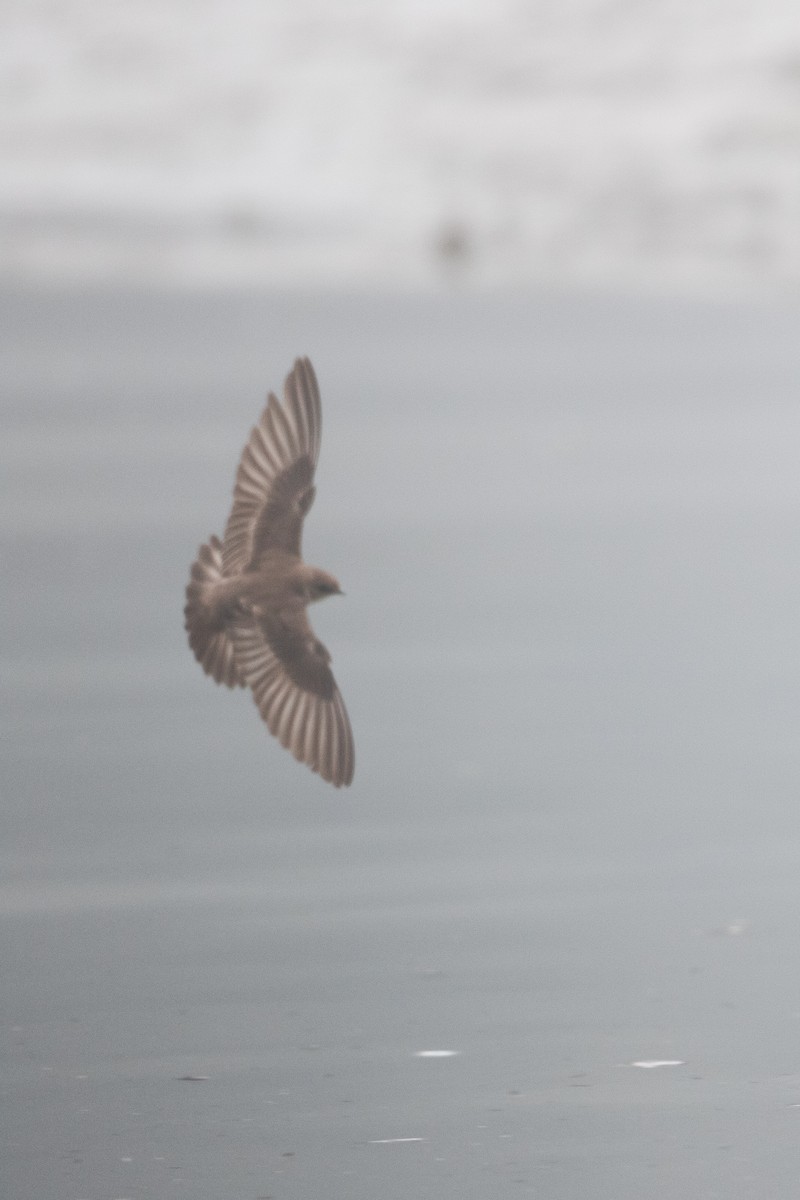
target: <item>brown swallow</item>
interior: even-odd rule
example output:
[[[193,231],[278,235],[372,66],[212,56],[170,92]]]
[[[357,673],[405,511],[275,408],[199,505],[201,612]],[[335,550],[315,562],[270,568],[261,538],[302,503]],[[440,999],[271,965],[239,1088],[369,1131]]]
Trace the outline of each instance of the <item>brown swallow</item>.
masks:
[[[233,505],[222,542],[214,535],[199,550],[186,591],[185,622],[191,648],[206,673],[229,687],[249,686],[265,725],[294,756],[337,787],[350,784],[354,775],[354,745],[348,715],[331,670],[329,652],[315,636],[306,614],[307,604],[342,591],[335,577],[301,560],[302,525],[316,495],[313,480],[320,447],[321,407],[316,376],[308,358],[298,359],[285,381],[283,404],[272,394],[242,453],[235,483]]]

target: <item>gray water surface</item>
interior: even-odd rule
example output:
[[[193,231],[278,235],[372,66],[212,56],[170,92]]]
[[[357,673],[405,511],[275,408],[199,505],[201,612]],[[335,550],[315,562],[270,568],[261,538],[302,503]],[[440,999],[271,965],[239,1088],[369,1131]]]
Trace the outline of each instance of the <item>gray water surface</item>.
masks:
[[[556,1200],[629,1200],[794,1195],[800,1172],[798,788],[800,352],[796,309],[597,298],[451,298],[6,292],[0,299],[3,380],[2,613],[3,766],[0,1194],[10,1200],[406,1200],[533,1196]],[[295,762],[264,732],[249,696],[214,687],[190,657],[182,627],[183,585],[198,542],[223,528],[238,454],[261,405],[300,352],[312,356],[322,387],[325,426],[316,504],[306,524],[306,557],[338,575],[347,594],[312,611],[316,630],[329,647],[357,737],[354,787],[339,794]]]

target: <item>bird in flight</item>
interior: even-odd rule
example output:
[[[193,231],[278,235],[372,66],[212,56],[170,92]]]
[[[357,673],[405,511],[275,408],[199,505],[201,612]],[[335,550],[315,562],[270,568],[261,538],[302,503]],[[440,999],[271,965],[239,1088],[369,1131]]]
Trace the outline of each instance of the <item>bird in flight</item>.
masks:
[[[301,560],[302,523],[315,498],[314,475],[320,447],[321,409],[317,380],[309,358],[299,358],[285,380],[283,403],[272,394],[242,453],[235,483],[233,504],[222,541],[213,535],[199,550],[186,591],[185,620],[190,646],[205,672],[229,687],[250,687],[260,714],[272,734],[297,758],[336,787],[351,784],[355,764],[353,739],[348,715],[330,667],[331,656],[315,636],[305,610],[310,603],[342,592],[335,577]]]

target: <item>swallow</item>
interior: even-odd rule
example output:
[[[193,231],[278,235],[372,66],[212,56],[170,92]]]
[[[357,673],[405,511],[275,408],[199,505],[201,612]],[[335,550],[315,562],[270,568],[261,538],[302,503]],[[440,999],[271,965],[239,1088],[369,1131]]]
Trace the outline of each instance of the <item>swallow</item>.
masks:
[[[355,763],[354,744],[349,718],[330,666],[331,656],[313,632],[306,610],[309,604],[343,592],[332,574],[303,562],[301,548],[303,524],[315,497],[314,477],[320,448],[321,406],[317,379],[309,358],[298,358],[286,379],[282,403],[272,394],[242,453],[234,485],[233,504],[222,540],[214,535],[199,549],[186,590],[185,624],[191,649],[206,673],[228,687],[250,687],[261,717],[272,734],[299,760],[337,788],[352,782]]]

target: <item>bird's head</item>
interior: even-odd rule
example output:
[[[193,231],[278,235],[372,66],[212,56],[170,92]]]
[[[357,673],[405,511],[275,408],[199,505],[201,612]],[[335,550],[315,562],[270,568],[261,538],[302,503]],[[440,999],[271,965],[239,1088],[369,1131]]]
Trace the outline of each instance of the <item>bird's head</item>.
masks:
[[[333,576],[318,568],[310,567],[305,570],[302,585],[306,603],[312,603],[332,595],[339,595],[343,594],[338,582]]]

